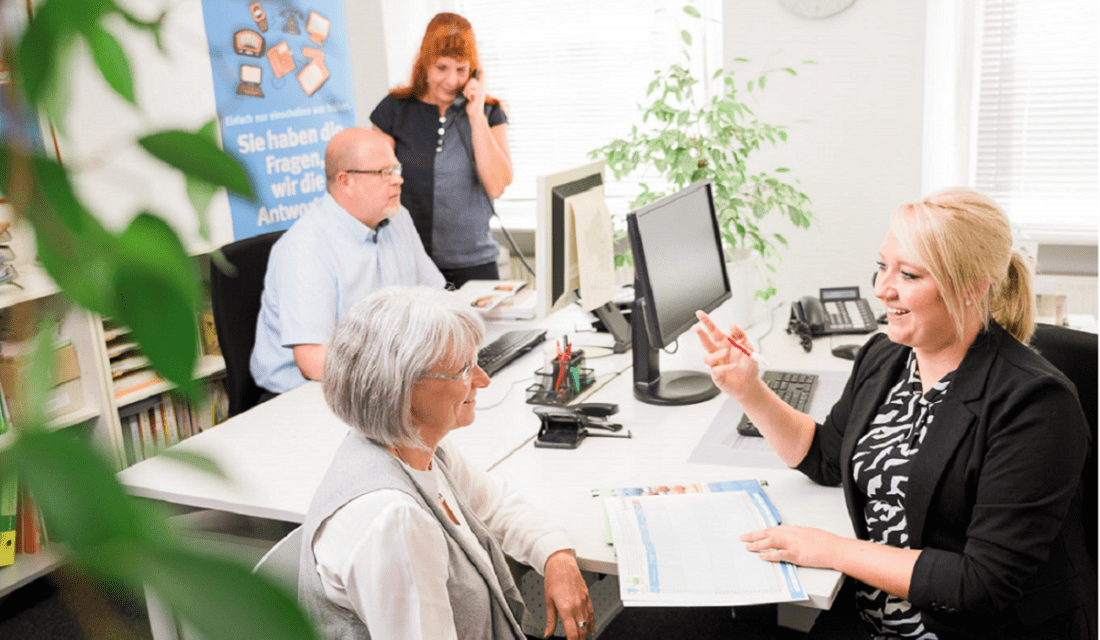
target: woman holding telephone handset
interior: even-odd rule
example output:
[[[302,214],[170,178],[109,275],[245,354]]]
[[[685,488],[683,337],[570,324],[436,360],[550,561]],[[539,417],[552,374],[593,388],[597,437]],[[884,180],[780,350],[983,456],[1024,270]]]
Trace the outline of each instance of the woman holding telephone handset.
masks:
[[[1096,638],[1096,569],[1089,556],[1082,523],[1081,475],[1089,449],[1089,429],[1072,383],[1027,344],[1034,329],[1034,298],[1025,259],[1014,251],[1009,220],[991,199],[972,191],[955,188],[895,209],[879,253],[874,295],[882,301],[889,321],[885,334],[874,336],[859,352],[843,393],[822,423],[786,405],[758,380],[756,362],[728,343],[732,340],[752,352],[744,333],[734,325],[727,334],[700,311],[698,332],[714,382],[737,400],[781,459],[820,484],[842,486],[856,538],[844,538],[812,527],[780,526],[746,534],[738,542],[765,560],[838,570],[850,578],[831,609],[818,617],[810,638]]]
[[[375,128],[389,137],[402,168],[403,183],[401,202],[409,211],[426,249],[449,283],[457,288],[470,279],[500,279],[496,263],[499,245],[488,229],[493,210],[490,199],[499,197],[513,178],[507,135],[507,118],[498,100],[486,95],[484,88],[485,74],[479,67],[475,37],[469,21],[454,13],[439,13],[429,22],[408,85],[394,89],[377,105],[370,118]]]

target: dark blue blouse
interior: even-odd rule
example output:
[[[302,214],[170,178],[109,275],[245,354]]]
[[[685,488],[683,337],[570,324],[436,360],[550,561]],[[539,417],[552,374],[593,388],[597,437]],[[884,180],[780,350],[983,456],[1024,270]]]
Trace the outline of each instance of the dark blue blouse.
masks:
[[[472,134],[465,106],[451,105],[441,119],[437,106],[414,98],[400,99],[387,95],[377,106],[370,117],[372,124],[395,140],[395,155],[403,167],[402,203],[409,211],[426,250],[440,268],[462,268],[493,262],[498,255],[498,244],[488,229],[492,211],[491,202],[477,174],[472,144]],[[487,105],[485,109],[490,127],[505,123],[507,119],[500,105]]]

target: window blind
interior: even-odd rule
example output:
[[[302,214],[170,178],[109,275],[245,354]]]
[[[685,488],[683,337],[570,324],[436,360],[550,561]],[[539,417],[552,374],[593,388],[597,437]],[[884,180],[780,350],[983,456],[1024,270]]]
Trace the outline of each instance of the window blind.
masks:
[[[509,119],[509,142],[515,177],[501,200],[535,200],[536,177],[596,161],[587,154],[613,139],[629,135],[632,125],[641,122],[638,107],[655,70],[667,68],[672,62],[684,63],[682,28],[692,32],[692,62],[701,77],[710,77],[715,69],[705,68],[720,62],[720,6],[712,0],[696,3],[705,18],[693,19],[682,13],[683,0],[672,2],[665,0],[562,0],[531,2],[508,0],[459,0],[456,11],[470,20],[474,28],[488,92],[505,103]],[[633,196],[637,186],[627,183],[616,184],[613,174],[607,171],[609,208],[626,210],[623,201]]]
[[[973,185],[1000,203],[1015,225],[1025,232],[1090,235],[1096,241],[1098,213],[1098,89],[1097,4],[1095,0],[984,0],[978,61],[979,71]]]

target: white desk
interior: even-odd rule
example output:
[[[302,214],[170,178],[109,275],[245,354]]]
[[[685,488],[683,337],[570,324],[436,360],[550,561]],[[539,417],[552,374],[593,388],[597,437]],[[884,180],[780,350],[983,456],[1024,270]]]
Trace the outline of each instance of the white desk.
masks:
[[[616,572],[613,549],[606,545],[596,501],[589,494],[593,488],[746,478],[767,479],[769,494],[787,523],[812,525],[844,535],[853,535],[839,489],[818,487],[795,471],[687,464],[687,458],[725,400],[724,395],[702,404],[679,407],[659,407],[640,403],[633,398],[629,353],[590,360],[599,384],[611,380],[591,395],[591,400],[619,403],[617,419],[633,432],[633,439],[588,438],[576,451],[537,449],[531,444],[539,425],[523,393],[543,359],[541,349],[535,349],[499,373],[491,386],[480,391],[477,422],[449,436],[473,462],[523,489],[531,500],[562,520],[578,548],[581,567],[606,574]],[[185,505],[290,522],[302,522],[313,494],[347,428],[326,408],[319,383],[309,383],[175,446],[182,450],[205,455],[219,463],[228,475],[229,483],[160,455],[119,472],[118,479],[134,495]],[[775,367],[798,370],[847,369],[851,364],[829,356],[828,343],[819,344],[808,358],[779,325],[764,342],[762,351]],[[803,578],[813,607],[829,607],[841,577],[836,572],[806,571]],[[682,337],[678,354],[661,354],[663,368],[703,369],[699,343],[690,332]],[[574,307],[536,324],[549,329],[549,341],[580,326],[580,310]],[[609,344],[610,335],[575,334],[575,344]],[[502,323],[491,326],[488,340],[507,330],[531,323]],[[766,326],[750,329],[749,335],[759,335]]]
[[[689,464],[687,460],[727,398],[724,394],[700,404],[670,407],[644,404],[632,398],[632,371],[627,371],[592,396],[592,400],[618,403],[621,411],[611,418],[632,432],[632,439],[589,437],[575,450],[538,448],[528,443],[491,470],[526,495],[527,499],[562,522],[577,547],[577,555],[581,569],[601,573],[617,573],[614,548],[605,542],[599,500],[592,497],[592,489],[659,485],[759,478],[768,482],[765,491],[781,513],[784,523],[818,527],[849,538],[854,535],[840,488],[820,487],[797,471],[787,469],[738,467],[714,464]],[[765,340],[766,356],[775,369],[848,371],[851,363],[833,358],[827,349],[815,345],[815,353],[803,354],[795,339],[780,333]],[[813,608],[829,609],[841,583],[839,572],[802,568],[799,572]],[[706,370],[701,361],[702,349],[692,333],[683,335],[676,355],[661,354],[662,370],[683,369]]]
[[[132,495],[183,505],[290,522],[302,522],[312,497],[348,429],[326,406],[319,382],[309,382],[176,445],[173,449],[203,455],[217,462],[229,478],[224,480],[164,456],[157,456],[131,466],[116,475]],[[456,431],[449,436],[472,462],[487,470],[537,435],[539,421],[525,401],[524,389],[535,380],[533,373],[542,363],[542,351],[537,347],[499,372],[491,385],[477,395],[480,408],[474,426]],[[576,307],[534,324],[547,330],[550,341],[574,330],[582,321],[583,313]],[[629,364],[629,354],[591,361],[599,382],[603,372],[617,372]],[[486,340],[494,339],[508,329],[532,326],[532,322],[491,324]]]

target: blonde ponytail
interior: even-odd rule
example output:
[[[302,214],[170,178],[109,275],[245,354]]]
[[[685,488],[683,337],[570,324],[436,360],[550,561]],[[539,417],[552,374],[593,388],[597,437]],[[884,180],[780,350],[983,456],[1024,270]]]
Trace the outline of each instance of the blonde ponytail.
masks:
[[[1027,258],[1017,251],[1013,251],[1006,276],[998,289],[990,291],[990,316],[1022,343],[1027,344],[1034,330],[1036,309],[1030,270],[1027,263]]]

